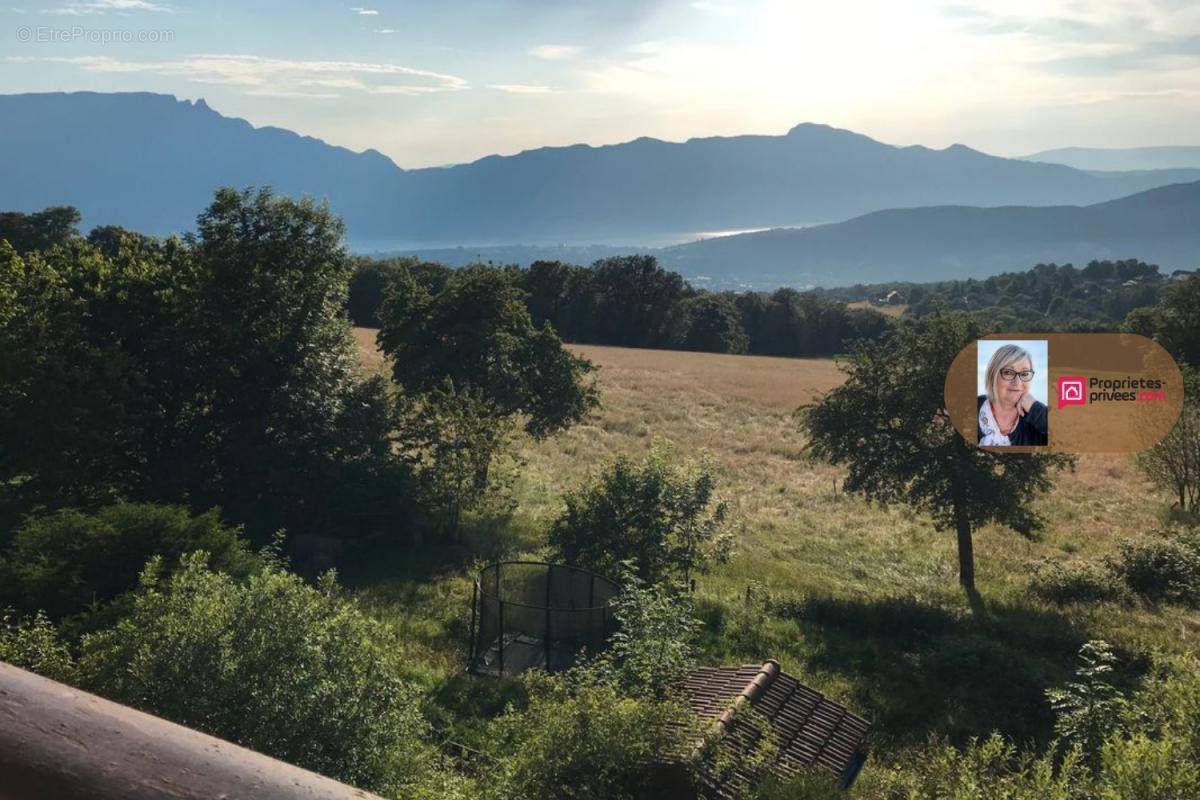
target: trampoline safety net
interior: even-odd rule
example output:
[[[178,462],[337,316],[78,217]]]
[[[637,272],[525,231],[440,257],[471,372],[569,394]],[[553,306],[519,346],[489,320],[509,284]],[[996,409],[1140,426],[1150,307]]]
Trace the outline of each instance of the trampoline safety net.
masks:
[[[621,589],[616,583],[602,576],[575,567],[534,562],[500,562],[484,568],[477,578],[473,603],[470,672],[491,675],[516,675],[530,668],[538,668],[553,672],[569,669],[583,650],[594,653],[604,648],[615,626],[611,605]]]

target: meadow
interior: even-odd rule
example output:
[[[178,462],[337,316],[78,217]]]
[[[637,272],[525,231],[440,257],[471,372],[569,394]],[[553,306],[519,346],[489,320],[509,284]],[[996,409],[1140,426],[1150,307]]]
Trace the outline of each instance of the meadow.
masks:
[[[518,461],[509,465],[510,503],[472,521],[465,547],[443,548],[414,561],[400,545],[382,549],[345,570],[343,577],[370,609],[405,633],[414,672],[429,686],[443,728],[468,744],[480,718],[496,711],[518,688],[462,675],[472,571],[490,559],[540,553],[548,526],[562,508],[561,494],[620,455],[641,458],[655,443],[668,444],[680,460],[709,460],[719,478],[719,495],[730,504],[736,548],[730,561],[699,577],[695,596],[705,628],[701,658],[708,663],[743,663],[775,658],[789,672],[874,721],[873,754],[854,795],[882,796],[889,776],[904,770],[933,736],[960,743],[997,729],[1019,743],[1048,742],[1054,725],[1044,692],[1070,679],[1079,645],[1097,637],[1112,642],[1121,659],[1120,681],[1133,681],[1153,651],[1200,651],[1200,613],[1135,601],[1052,605],[1029,593],[1031,577],[1048,563],[1098,562],[1116,552],[1120,542],[1151,535],[1167,518],[1171,499],[1151,487],[1127,455],[1082,455],[1074,469],[1057,474],[1053,491],[1037,501],[1047,527],[1034,539],[992,525],[976,533],[978,596],[966,596],[958,585],[953,535],[905,508],[882,508],[842,492],[839,471],[809,459],[792,413],[841,381],[835,360],[774,358],[579,346],[571,348],[596,364],[602,408],[559,437],[522,443]],[[373,371],[386,367],[374,347],[374,330],[356,329],[363,364]]]

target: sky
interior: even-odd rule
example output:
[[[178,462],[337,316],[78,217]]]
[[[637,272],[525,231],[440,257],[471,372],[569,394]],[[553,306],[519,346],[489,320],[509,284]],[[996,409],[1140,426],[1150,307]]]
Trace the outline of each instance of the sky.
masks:
[[[405,0],[346,5],[333,2],[204,2],[181,0],[0,0],[0,48],[0,93],[59,91],[152,91],[199,99],[226,115],[286,128],[356,150],[375,148],[406,168],[456,163],[548,145],[616,143],[645,135],[673,141],[712,135],[781,134],[802,121],[848,128],[891,144],[943,147],[959,142],[994,154],[1015,156],[1063,146],[1200,145],[1200,3],[1195,0],[1008,0],[1001,2],[706,0]]]

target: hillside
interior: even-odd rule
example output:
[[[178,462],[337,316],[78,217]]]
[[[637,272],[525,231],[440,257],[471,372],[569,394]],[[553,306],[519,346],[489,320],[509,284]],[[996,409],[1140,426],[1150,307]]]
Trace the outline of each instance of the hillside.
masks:
[[[0,208],[29,211],[57,203],[79,206],[86,226],[115,223],[158,235],[189,228],[217,185],[271,185],[278,191],[326,198],[346,222],[350,244],[361,249],[474,245],[511,242],[651,244],[684,241],[703,232],[831,222],[886,208],[937,205],[1039,205],[1095,203],[1200,175],[1194,171],[1094,175],[1062,166],[993,157],[958,144],[942,150],[891,146],[852,132],[814,124],[800,124],[783,136],[711,137],[676,143],[644,138],[617,145],[540,148],[510,156],[491,156],[466,165],[404,171],[376,151],[357,153],[276,128],[255,128],[243,120],[224,117],[204,104],[148,93],[105,94],[85,93],[0,95],[0,115],[8,122],[0,131]]]
[[[1026,156],[1024,160],[1065,165],[1082,170],[1128,171],[1147,170],[1200,168],[1200,146],[1165,146],[1161,147],[1116,148],[1092,148],[1072,147],[1048,150]]]
[[[1086,206],[1029,207],[1021,206],[990,208],[942,206],[881,211],[840,223],[801,229],[783,229],[711,239],[663,250],[659,255],[665,265],[688,276],[706,276],[719,283],[742,282],[755,285],[808,284],[830,286],[890,280],[931,280],[986,276],[1039,263],[1084,263],[1096,259],[1136,258],[1159,265],[1166,271],[1195,268],[1200,262],[1200,181],[1158,188],[1113,201]]]
[[[1145,482],[1126,455],[1081,455],[1077,469],[1056,475],[1055,490],[1036,503],[1049,522],[1043,536],[1032,540],[993,524],[976,535],[983,604],[974,610],[953,582],[956,567],[952,534],[935,532],[925,516],[900,509],[886,509],[841,491],[844,472],[808,458],[792,410],[839,384],[843,377],[832,360],[771,358],[586,346],[571,349],[596,363],[604,404],[586,422],[543,442],[525,442],[512,488],[520,510],[510,520],[483,520],[469,536],[492,557],[535,557],[567,491],[617,457],[641,458],[656,437],[671,441],[679,458],[710,458],[719,480],[718,494],[729,501],[736,541],[734,558],[697,580],[697,604],[706,623],[703,659],[708,664],[739,663],[772,657],[820,690],[873,715],[877,736],[865,778],[893,763],[912,769],[929,734],[961,739],[1000,728],[1013,736],[1046,738],[1050,725],[1043,690],[1068,679],[1078,644],[1096,636],[1129,648],[1157,643],[1175,652],[1193,649],[1199,632],[1196,613],[1172,605],[1152,609],[1111,603],[1079,604],[1066,612],[1041,604],[1029,591],[1031,576],[1048,562],[1078,564],[1116,553],[1121,542],[1150,538],[1169,499]],[[420,658],[452,672],[458,664],[445,649],[446,604],[470,600],[469,572],[440,565],[432,585],[396,575],[398,556],[383,549],[345,572],[365,603],[415,637]],[[383,368],[371,331],[357,330],[360,354],[369,370]],[[892,797],[863,785],[858,798]]]

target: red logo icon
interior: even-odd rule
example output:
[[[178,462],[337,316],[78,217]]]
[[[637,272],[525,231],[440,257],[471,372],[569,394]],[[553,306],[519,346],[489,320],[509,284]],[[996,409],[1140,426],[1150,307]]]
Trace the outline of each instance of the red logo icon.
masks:
[[[1082,405],[1087,403],[1086,386],[1086,378],[1081,376],[1075,377],[1064,377],[1058,379],[1058,408],[1062,410],[1064,406],[1077,404]]]

